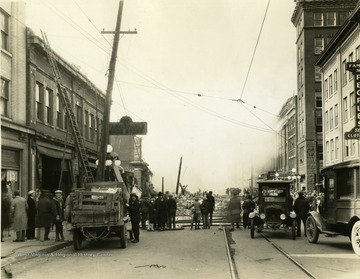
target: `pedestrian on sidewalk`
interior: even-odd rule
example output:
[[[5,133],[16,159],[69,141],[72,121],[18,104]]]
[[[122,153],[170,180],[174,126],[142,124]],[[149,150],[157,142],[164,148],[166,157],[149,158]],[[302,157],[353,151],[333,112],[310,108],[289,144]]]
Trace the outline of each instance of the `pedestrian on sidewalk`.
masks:
[[[211,207],[211,204],[208,193],[203,200],[201,206],[201,210],[203,222],[203,229],[210,229],[210,224],[209,215]]]
[[[41,190],[37,205],[37,214],[35,220],[35,227],[38,228],[38,238],[40,241],[49,240],[49,236],[50,228],[56,217],[56,210],[55,203],[50,199],[49,195],[50,191],[48,190]]]
[[[303,192],[299,190],[298,194],[298,198],[295,200],[294,205],[294,210],[296,214],[297,232],[297,237],[301,237],[301,223],[303,223],[304,227],[304,234],[305,238],[307,236],[305,223],[306,221],[308,211],[309,213],[310,207],[309,200],[305,197]]]
[[[233,196],[231,198],[229,202],[228,209],[229,222],[231,223],[231,227],[230,231],[234,231],[235,223],[238,229],[239,228],[240,230],[239,224],[241,221],[241,206],[242,208],[241,201],[239,195],[240,191],[237,189],[236,188],[233,192]]]
[[[55,203],[56,211],[56,218],[54,223],[55,225],[56,234],[56,238],[55,241],[63,241],[64,239],[63,229],[64,213],[64,204],[62,192],[61,190],[56,190],[55,192],[55,196],[53,199]]]
[[[150,231],[154,231],[156,229],[157,215],[156,208],[155,199],[153,196],[150,200],[149,207],[149,226],[147,230]]]
[[[8,195],[8,190],[6,187],[2,187],[1,200],[1,242],[4,242],[3,238],[4,238],[4,230],[10,228],[11,224],[11,219],[10,215],[11,207],[11,198],[9,194]]]
[[[210,202],[210,210],[209,214],[210,220],[210,225],[212,225],[213,219],[213,213],[215,209],[215,199],[213,195],[213,192],[211,191],[209,191],[208,196],[209,194],[208,198]]]
[[[139,240],[140,229],[139,231],[140,215],[140,205],[138,197],[135,193],[131,193],[130,195],[130,199],[128,204],[126,204],[129,214],[131,222],[133,236],[134,238],[135,239],[130,242],[134,243],[138,243],[140,239]]]
[[[143,230],[147,229],[146,226],[146,222],[148,221],[149,217],[149,200],[147,196],[145,196],[140,200],[141,216],[141,229]]]
[[[243,204],[242,203],[243,215],[243,226],[244,228],[248,228],[250,227],[250,223],[249,214],[251,211],[252,213],[256,206],[256,205],[252,198],[253,197],[249,194],[248,194]]]
[[[11,215],[13,220],[13,224],[12,228],[16,233],[16,239],[12,241],[15,242],[21,242],[25,241],[25,232],[27,228],[27,222],[28,220],[27,215],[28,207],[27,200],[24,198],[20,196],[20,191],[15,189],[14,194],[14,198],[11,205]]]
[[[32,190],[28,192],[28,197],[27,201],[28,205],[28,209],[27,213],[28,219],[26,234],[26,236],[27,240],[31,240],[35,238],[35,225],[36,207],[36,203],[35,198],[36,192],[33,190]]]
[[[158,220],[157,221],[158,229],[159,231],[163,231],[166,229],[167,217],[167,207],[166,200],[162,192],[159,192],[158,194],[158,198],[156,201],[157,216]]]
[[[172,194],[169,194],[167,201],[166,200],[167,206],[168,226],[169,230],[170,229],[173,227],[175,230],[176,226],[176,219],[177,203]]]
[[[192,204],[187,208],[189,209],[193,208],[192,211],[192,215],[191,231],[195,223],[195,229],[200,229],[201,211],[201,205],[198,197],[195,197],[193,204]]]

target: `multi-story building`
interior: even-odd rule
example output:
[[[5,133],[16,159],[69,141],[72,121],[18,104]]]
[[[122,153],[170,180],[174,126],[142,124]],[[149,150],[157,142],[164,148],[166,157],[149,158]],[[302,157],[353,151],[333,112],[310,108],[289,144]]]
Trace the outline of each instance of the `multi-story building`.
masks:
[[[29,148],[30,146],[29,136],[34,135],[34,130],[27,126],[26,109],[26,36],[25,13],[25,4],[20,2],[6,2],[2,1],[0,4],[1,30],[1,45],[0,68],[1,90],[0,103],[1,125],[1,172],[2,192],[7,188],[11,193],[15,190],[19,190],[23,196],[27,192],[28,182],[31,177],[29,163],[29,159],[32,155]]]
[[[298,174],[301,176],[300,181],[302,188],[309,190],[313,190],[316,184],[320,182],[320,170],[323,164],[323,153],[322,138],[323,134],[321,82],[321,75],[319,67],[314,65],[315,61],[324,49],[327,44],[332,40],[335,34],[348,18],[350,14],[357,4],[358,0],[296,0],[296,6],[291,19],[296,28],[297,64],[297,85],[298,97],[297,102],[298,106],[297,115],[298,136],[297,141],[297,155]],[[332,83],[337,82],[333,80]]]
[[[30,166],[30,174],[29,187],[39,187],[53,191],[59,188],[68,194],[72,188],[79,187],[83,181],[82,177],[81,166],[75,145],[72,129],[66,115],[56,80],[45,50],[43,40],[27,29],[27,66],[26,123],[35,133],[29,138]],[[63,85],[67,91],[78,126],[86,148],[88,159],[95,172],[99,143],[101,136],[101,126],[105,103],[105,95],[84,75],[74,66],[70,64],[53,51],[61,77]]]
[[[297,181],[298,165],[296,144],[297,140],[297,110],[297,96],[293,96],[286,101],[281,110],[279,114],[280,127],[277,136],[277,145],[278,149],[277,162],[275,168],[278,172],[282,179],[287,179],[290,175],[292,179],[292,177],[296,177],[296,182],[301,182]],[[295,182],[294,189],[299,190],[301,186],[300,183],[296,183]]]
[[[322,92],[324,117],[323,121],[324,131],[323,143],[324,147],[324,166],[322,173],[324,176],[324,183],[329,186],[331,190],[338,189],[336,197],[332,196],[331,199],[348,199],[355,196],[360,198],[360,173],[359,169],[360,163],[360,140],[359,135],[350,137],[346,134],[355,128],[360,130],[360,33],[360,3],[345,23],[316,61],[316,65],[321,69],[322,77]],[[358,62],[358,68],[353,72],[348,67],[350,62]]]

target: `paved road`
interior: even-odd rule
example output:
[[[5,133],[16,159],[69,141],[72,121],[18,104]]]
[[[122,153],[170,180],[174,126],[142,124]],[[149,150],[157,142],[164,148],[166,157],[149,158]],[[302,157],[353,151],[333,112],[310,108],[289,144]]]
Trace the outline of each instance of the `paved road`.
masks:
[[[85,278],[89,279],[96,278],[134,278],[138,279],[145,278],[152,279],[171,278],[192,279],[207,278],[211,279],[224,278],[230,278],[229,265],[227,259],[223,232],[216,227],[209,230],[193,230],[187,229],[175,231],[153,232],[141,231],[140,240],[138,244],[129,243],[127,249],[119,249],[119,242],[117,238],[109,239],[99,242],[85,243],[85,247],[76,253],[71,247],[60,250],[49,255],[42,255],[41,257],[13,265],[14,278],[43,278],[46,274],[46,278]]]
[[[308,270],[316,278],[321,279],[360,278],[360,257],[354,254],[349,239],[341,236],[332,238],[321,235],[318,244],[310,244],[305,237],[301,237],[294,240],[291,239],[291,233],[282,231],[268,232],[264,231],[264,235],[269,238],[272,243],[281,247],[293,259]],[[234,257],[238,272],[240,278],[265,278],[270,279],[287,278],[291,277],[292,279],[303,278],[311,278],[303,272],[285,256],[276,250],[273,245],[256,233],[254,239],[251,239],[249,229],[242,229],[231,233],[233,244],[230,246],[235,250]]]

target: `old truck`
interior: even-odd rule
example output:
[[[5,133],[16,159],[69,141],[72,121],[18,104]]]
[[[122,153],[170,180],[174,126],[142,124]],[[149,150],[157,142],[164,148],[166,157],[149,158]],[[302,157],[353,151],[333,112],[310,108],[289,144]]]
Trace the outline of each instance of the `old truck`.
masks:
[[[126,224],[129,220],[126,209],[126,205],[129,195],[126,185],[120,182],[95,182],[86,184],[85,188],[77,189],[71,193],[71,207],[70,212],[71,218],[71,222],[73,229],[73,245],[75,250],[80,250],[83,240],[102,240],[108,237],[120,237],[120,248],[127,248],[127,233]]]

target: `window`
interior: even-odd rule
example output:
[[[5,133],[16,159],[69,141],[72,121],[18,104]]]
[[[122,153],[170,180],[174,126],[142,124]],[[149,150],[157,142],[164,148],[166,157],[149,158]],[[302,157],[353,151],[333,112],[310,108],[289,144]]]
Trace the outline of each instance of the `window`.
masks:
[[[357,143],[355,142],[359,140],[351,140],[350,143],[350,155],[353,156],[355,155],[356,147]]]
[[[329,141],[326,141],[326,161],[329,161],[330,159],[330,152]]]
[[[339,121],[338,109],[338,105],[337,103],[334,107],[334,117],[335,127],[338,127]]]
[[[320,82],[321,80],[321,73],[320,68],[319,66],[315,66],[315,81],[316,81]]]
[[[348,18],[350,14],[350,12],[340,12],[339,15],[339,25],[343,25],[344,23]]]
[[[322,111],[320,110],[316,110],[316,132],[322,132]]]
[[[331,74],[329,77],[329,96],[332,96],[333,94],[333,79]]]
[[[339,139],[337,136],[335,139],[335,160],[339,159]]]
[[[329,119],[330,117],[329,122],[329,126],[330,130],[333,129],[334,125],[334,115],[333,108],[330,108],[329,113]]]
[[[332,138],[330,141],[330,160],[332,161],[334,158],[334,151],[335,153],[334,146],[334,141]]]
[[[342,64],[343,78],[343,84],[342,84],[343,86],[347,84],[347,74],[346,65],[347,61],[345,59]]]
[[[321,96],[316,96],[316,108],[321,108],[322,106],[322,100]]]
[[[337,73],[337,69],[335,70],[334,71],[333,77],[334,81],[334,94],[336,94],[338,89],[338,80]]]
[[[59,128],[63,128],[63,111],[61,102],[59,94],[57,94],[56,99],[56,126]]]
[[[348,120],[348,100],[346,96],[343,100],[343,123],[347,122]]]
[[[9,81],[2,78],[1,79],[1,87],[0,106],[0,111],[1,115],[9,117],[9,99],[10,83]]]
[[[321,13],[314,13],[314,26],[323,26],[323,14]]]
[[[88,111],[85,110],[85,121],[84,125],[85,131],[85,139],[89,139],[89,115]]]
[[[324,15],[326,15],[326,25],[329,26],[336,26],[336,13],[334,12],[328,12]]]
[[[300,147],[299,152],[299,160],[302,165],[304,162],[305,155],[305,151],[304,147]]]
[[[7,51],[9,51],[9,16],[1,11],[0,10],[1,22],[1,43],[1,48]]]
[[[350,119],[354,117],[355,115],[356,108],[355,97],[354,92],[353,92],[349,94],[351,95],[349,97],[350,101],[350,108],[349,106],[350,114]]]
[[[43,98],[44,100],[43,91],[44,89],[42,84],[38,82],[36,82],[36,102],[36,106],[35,108],[36,112],[36,116],[37,120],[43,121]]]
[[[315,38],[314,41],[314,52],[315,54],[319,54],[323,51],[324,47],[324,39],[322,38]]]
[[[329,114],[327,110],[325,113],[325,131],[328,131],[329,129]]]
[[[325,79],[324,84],[324,89],[323,87],[324,93],[325,100],[326,98],[327,100],[329,96],[328,87],[328,79]]]
[[[83,120],[82,108],[79,103],[78,101],[76,104],[76,118],[79,129],[81,135],[83,135],[83,131],[82,126],[83,128],[82,124]]]
[[[356,60],[360,60],[360,47],[359,45],[356,49],[355,53],[356,57]]]
[[[52,98],[53,94],[52,90],[47,88],[46,90],[45,97],[45,117],[46,123],[52,125]]]
[[[349,56],[348,61],[349,62],[353,62],[353,54],[352,52]],[[349,80],[353,80],[354,74],[350,73],[349,74]]]
[[[89,126],[90,130],[90,139],[93,143],[95,140],[95,118],[93,114],[90,114]]]

